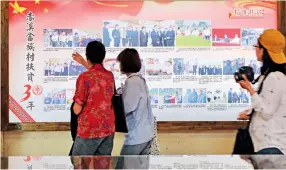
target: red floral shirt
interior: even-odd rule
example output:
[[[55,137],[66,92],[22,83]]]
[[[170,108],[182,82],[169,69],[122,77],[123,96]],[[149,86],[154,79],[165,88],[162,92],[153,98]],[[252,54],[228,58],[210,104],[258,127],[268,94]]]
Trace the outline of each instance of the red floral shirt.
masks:
[[[112,72],[108,71],[100,64],[96,64],[87,71],[81,74],[78,78],[76,84],[76,89],[74,98],[73,98],[76,103],[84,107],[78,117],[78,123],[77,136],[84,138],[100,138],[104,137],[109,136],[115,133],[115,119],[114,112],[112,104],[112,98],[114,94],[114,78]]]

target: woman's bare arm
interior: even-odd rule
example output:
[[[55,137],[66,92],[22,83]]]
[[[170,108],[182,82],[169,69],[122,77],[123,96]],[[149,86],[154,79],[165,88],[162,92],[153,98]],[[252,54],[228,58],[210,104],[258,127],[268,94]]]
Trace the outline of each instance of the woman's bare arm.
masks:
[[[84,59],[81,55],[77,53],[73,53],[72,56],[75,61],[82,65],[87,69],[89,69],[90,66],[89,65],[87,61],[85,60]]]

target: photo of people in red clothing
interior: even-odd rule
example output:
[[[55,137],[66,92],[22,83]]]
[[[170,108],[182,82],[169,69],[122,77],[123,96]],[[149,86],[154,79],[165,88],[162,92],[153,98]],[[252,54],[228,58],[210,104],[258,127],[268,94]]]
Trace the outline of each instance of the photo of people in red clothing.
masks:
[[[172,62],[172,58],[147,58],[147,66],[146,71],[147,75],[151,76],[166,75],[172,75],[173,71]]]
[[[66,94],[67,104],[72,104],[73,102],[73,97],[75,93],[75,89],[70,89],[72,88],[66,90]]]
[[[213,29],[212,32],[212,46],[240,46],[241,40],[241,36],[240,29]]]
[[[181,104],[182,102],[182,89],[180,88],[161,88],[163,89],[159,89],[159,99],[160,103],[165,104]]]
[[[116,59],[111,59],[109,58],[104,60],[104,64],[103,64],[105,69],[112,72],[115,78],[118,78],[123,75],[121,74],[119,64]]]

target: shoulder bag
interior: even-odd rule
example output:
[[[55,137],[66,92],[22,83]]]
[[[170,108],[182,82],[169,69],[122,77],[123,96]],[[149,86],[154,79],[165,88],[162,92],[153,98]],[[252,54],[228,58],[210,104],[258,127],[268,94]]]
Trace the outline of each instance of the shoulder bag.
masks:
[[[112,99],[113,109],[114,107],[115,120],[115,124],[116,132],[127,133],[128,133],[127,125],[126,120],[124,105],[123,101],[122,94],[117,94],[116,87],[114,83],[114,95]]]
[[[237,133],[235,142],[233,152],[232,154],[246,155],[250,155],[255,153],[253,143],[249,132],[249,128],[251,121],[252,118],[254,113],[255,113],[254,109],[253,109],[251,114],[250,115],[248,123],[246,128],[239,128]],[[257,92],[259,94],[262,90],[263,83],[266,78],[268,74],[266,74],[261,83]]]

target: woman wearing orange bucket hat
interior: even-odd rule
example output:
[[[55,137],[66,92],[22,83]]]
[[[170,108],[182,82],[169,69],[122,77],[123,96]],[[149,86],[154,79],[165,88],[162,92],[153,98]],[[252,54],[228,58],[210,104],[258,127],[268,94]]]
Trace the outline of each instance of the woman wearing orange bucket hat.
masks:
[[[239,120],[249,120],[249,134],[253,145],[254,153],[259,154],[286,154],[286,58],[284,53],[285,45],[285,38],[279,31],[272,29],[268,29],[263,32],[258,39],[257,45],[254,46],[256,51],[257,60],[263,63],[261,70],[261,74],[258,79],[258,91],[254,90],[251,84],[245,75],[243,75],[244,80],[238,82],[242,88],[246,89],[251,95],[252,108],[239,114]]]

